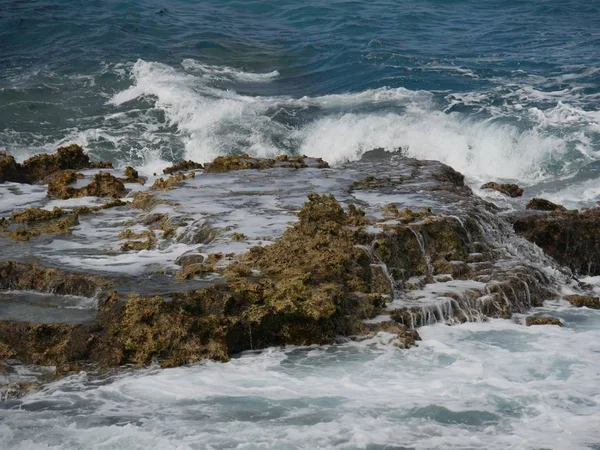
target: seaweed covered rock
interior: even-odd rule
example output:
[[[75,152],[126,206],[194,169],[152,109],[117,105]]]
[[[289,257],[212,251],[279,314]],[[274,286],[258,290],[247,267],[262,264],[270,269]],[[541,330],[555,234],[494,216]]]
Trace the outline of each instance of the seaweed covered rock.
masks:
[[[25,161],[22,165],[22,169],[26,175],[26,179],[31,183],[44,180],[50,174],[63,170],[71,170],[75,171],[79,170],[97,168],[112,168],[111,164],[107,162],[101,162],[97,163],[91,162],[89,156],[83,151],[82,147],[76,144],[58,148],[56,154],[43,154],[34,156]]]
[[[205,172],[226,172],[235,170],[254,169],[261,169],[272,168],[275,164],[275,160],[253,158],[246,154],[239,156],[223,156],[217,157],[213,162],[205,164]]]
[[[202,169],[205,167],[201,164],[195,162],[191,160],[182,160],[175,163],[171,166],[163,170],[163,174],[170,175],[179,172]]]
[[[542,198],[534,198],[530,200],[526,206],[526,209],[530,210],[551,211],[566,211],[566,207],[554,203]]]
[[[576,273],[581,274],[600,275],[600,207],[586,210],[580,211],[556,211],[548,214],[519,216],[513,220],[514,230],[520,235],[539,246],[549,255],[561,264],[568,267]]]
[[[124,173],[124,178],[119,179],[124,183],[138,183],[142,185],[146,184],[145,183],[145,179],[139,176],[139,174],[137,170],[130,166],[126,166]]]
[[[526,326],[549,325],[553,325],[562,327],[563,325],[562,321],[558,318],[547,316],[531,316],[526,318]]]
[[[126,192],[124,184],[117,178],[106,172],[100,172],[93,177],[91,182],[80,190],[79,196],[91,196],[104,197],[121,198],[125,196]]]
[[[285,155],[279,155],[273,159],[252,157],[247,154],[242,155],[222,156],[218,157],[212,162],[206,164],[204,168],[207,173],[216,173],[227,172],[237,170],[279,168],[294,168],[298,169],[311,167],[318,168],[327,168],[330,166],[321,158],[310,158],[304,155],[295,156]]]
[[[73,187],[72,184],[83,177],[82,175],[68,170],[55,173],[47,178],[48,184],[48,196],[61,199],[78,198],[88,196],[120,198],[124,197],[127,191],[122,181],[107,172],[101,172],[93,176],[90,183],[80,188]]]
[[[72,227],[79,224],[79,216],[83,214],[87,214],[125,205],[121,200],[111,200],[101,205],[92,207],[86,206],[78,207],[68,210],[56,207],[51,210],[39,208],[29,208],[25,210],[13,212],[8,220],[4,218],[0,221],[0,226],[4,234],[21,241],[27,241],[32,237],[39,236],[43,234],[61,234],[70,232]]]
[[[589,295],[576,294],[572,295],[568,295],[563,298],[574,306],[579,307],[586,307],[592,309],[600,309],[600,298],[595,296]]]
[[[501,193],[510,197],[521,197],[524,192],[522,188],[515,184],[505,183],[489,182],[481,186],[481,189],[489,189],[497,191]]]
[[[72,295],[84,297],[93,297],[110,286],[110,281],[99,277],[88,275],[66,273],[60,270],[53,268],[47,268],[35,265],[17,263],[13,262],[7,262],[0,265],[0,290],[13,290],[32,291],[62,295]]]
[[[156,180],[151,188],[153,190],[168,190],[172,188],[179,183],[187,179],[194,178],[196,173],[191,172],[187,175],[181,172],[179,172],[170,176],[166,179],[160,178]]]

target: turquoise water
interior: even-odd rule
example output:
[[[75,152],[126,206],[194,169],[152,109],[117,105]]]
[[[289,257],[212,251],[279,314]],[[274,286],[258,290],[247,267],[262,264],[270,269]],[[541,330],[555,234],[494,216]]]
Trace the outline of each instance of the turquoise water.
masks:
[[[581,1],[337,1],[174,1],[87,2],[3,1],[0,12],[0,146],[21,158],[77,140],[98,157],[150,166],[183,157],[204,161],[223,153],[246,152],[258,155],[300,152],[324,157],[334,163],[356,158],[371,147],[402,148],[412,156],[442,160],[467,174],[474,182],[498,178],[517,180],[526,185],[538,185],[575,176],[581,168],[597,160],[600,140],[600,3]],[[552,198],[566,202],[595,201],[594,176],[582,174],[567,187],[550,188]]]

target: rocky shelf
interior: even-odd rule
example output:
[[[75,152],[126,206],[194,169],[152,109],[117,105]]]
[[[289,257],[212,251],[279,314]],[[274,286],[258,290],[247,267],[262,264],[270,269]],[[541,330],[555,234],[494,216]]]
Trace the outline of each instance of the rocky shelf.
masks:
[[[393,333],[398,347],[411,347],[418,338],[417,327],[438,322],[455,323],[522,314],[546,300],[560,297],[557,280],[570,278],[571,272],[557,263],[563,253],[530,243],[515,232],[509,218],[471,192],[460,173],[437,161],[420,161],[378,151],[368,152],[360,161],[331,169],[325,161],[301,156],[257,160],[246,155],[221,157],[206,166],[186,160],[165,170],[165,175],[143,178],[132,168],[118,170],[105,163],[92,163],[79,146],[71,146],[19,165],[7,155],[0,155],[0,247],[0,373],[5,385],[30,387],[32,383],[80,370],[101,371],[126,365],[137,366],[157,362],[166,367],[193,363],[207,358],[224,361],[237,352],[271,346],[325,344],[341,339],[362,339],[381,333]],[[518,232],[535,242],[547,233],[540,221],[554,227],[561,214],[571,214],[563,222],[572,222],[574,212],[560,211],[512,219]],[[27,368],[25,381],[14,377],[19,365]],[[598,268],[593,264],[568,264],[574,270]],[[581,213],[576,220],[592,223],[592,213]],[[585,286],[575,284],[572,293],[585,296]],[[597,304],[589,300],[579,302],[587,306]]]

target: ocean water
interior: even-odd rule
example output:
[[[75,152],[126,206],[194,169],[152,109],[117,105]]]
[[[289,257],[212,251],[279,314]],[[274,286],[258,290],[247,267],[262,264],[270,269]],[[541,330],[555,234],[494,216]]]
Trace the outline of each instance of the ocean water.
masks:
[[[413,157],[442,160],[467,175],[474,186],[493,179],[513,179],[550,198],[574,206],[596,202],[600,131],[600,3],[581,0],[485,1],[289,1],[120,1],[92,2],[33,0],[3,0],[0,5],[0,146],[22,159],[75,140],[99,158],[145,166],[149,173],[173,159],[190,158],[203,162],[222,154],[245,152],[255,155],[302,153],[338,163],[359,158],[363,151],[378,147],[403,150]]]
[[[419,158],[440,160],[463,172],[476,191],[503,206],[522,209],[524,201],[538,195],[574,208],[596,204],[600,195],[600,2],[579,0],[422,0],[327,1],[317,0],[92,1],[0,0],[0,148],[21,159],[76,141],[96,158],[112,160],[118,168],[131,163],[148,176],[181,157],[206,162],[221,154],[248,153],[257,157],[285,153],[322,157],[336,166],[359,159],[364,152],[377,147]],[[440,324],[421,328],[422,343],[407,351],[397,349],[386,334],[365,342],[318,348],[272,349],[240,355],[227,364],[208,363],[168,370],[150,369],[125,372],[99,379],[80,374],[58,381],[23,399],[0,402],[0,448],[15,449],[331,449],[600,449],[600,313],[556,302],[535,311],[563,318],[565,327],[525,327],[508,319],[451,326]],[[527,188],[524,199],[507,201],[477,188],[483,181],[511,180]],[[17,196],[26,204],[44,199],[45,189],[23,185],[17,195],[0,197],[0,210],[9,212]],[[43,251],[79,252],[57,238]],[[85,222],[75,234],[90,234]],[[150,256],[164,262],[164,251]]]

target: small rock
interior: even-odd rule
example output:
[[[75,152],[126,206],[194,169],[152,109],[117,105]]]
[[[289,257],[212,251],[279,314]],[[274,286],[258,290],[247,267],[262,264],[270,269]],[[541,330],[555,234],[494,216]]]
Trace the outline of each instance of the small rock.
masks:
[[[481,186],[481,189],[488,189],[495,190],[503,194],[513,198],[522,196],[524,191],[518,185],[505,183],[490,182]]]
[[[530,210],[553,211],[566,211],[566,209],[563,205],[556,204],[545,199],[539,198],[534,198],[527,204],[526,209]]]
[[[532,316],[526,318],[526,326],[545,325],[549,325],[564,326],[560,319],[554,317],[544,316]]]
[[[576,294],[574,295],[569,295],[564,297],[564,299],[576,307],[586,307],[592,309],[600,309],[600,298],[590,295],[586,295]]]
[[[200,169],[204,168],[202,164],[195,162],[191,160],[182,160],[176,163],[171,166],[163,170],[163,174],[167,174],[170,175],[177,172],[187,171]]]

